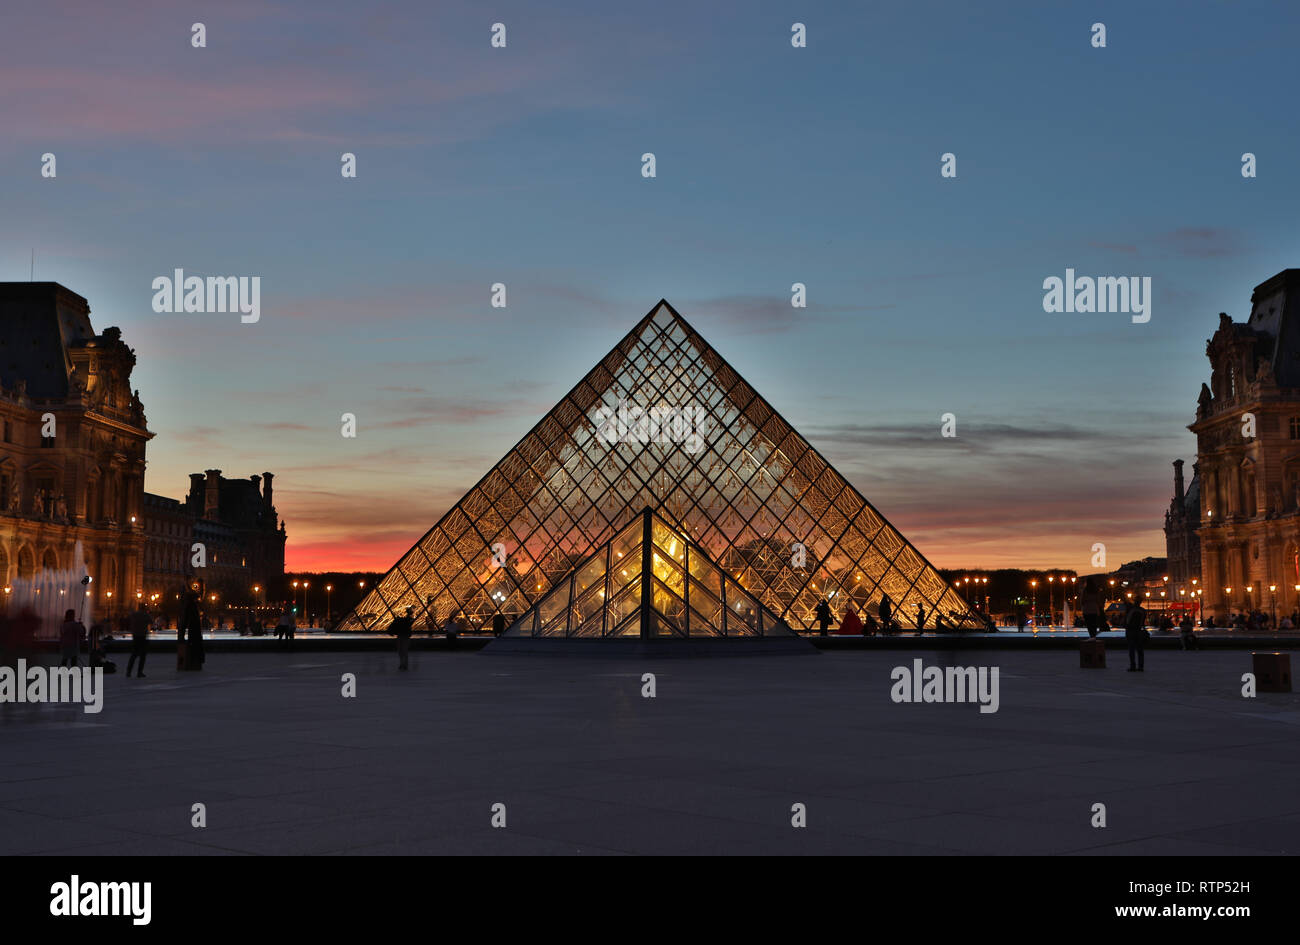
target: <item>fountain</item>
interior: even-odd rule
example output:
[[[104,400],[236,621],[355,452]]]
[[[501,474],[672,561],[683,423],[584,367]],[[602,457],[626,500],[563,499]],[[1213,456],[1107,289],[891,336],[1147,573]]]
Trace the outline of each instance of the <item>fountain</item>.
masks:
[[[43,640],[57,639],[66,609],[75,609],[79,620],[89,627],[93,617],[93,595],[88,594],[88,587],[81,582],[88,574],[84,559],[82,542],[76,541],[72,568],[56,570],[42,569],[27,579],[18,578],[11,582],[8,597],[8,613],[12,618],[29,608],[40,621],[36,637]]]

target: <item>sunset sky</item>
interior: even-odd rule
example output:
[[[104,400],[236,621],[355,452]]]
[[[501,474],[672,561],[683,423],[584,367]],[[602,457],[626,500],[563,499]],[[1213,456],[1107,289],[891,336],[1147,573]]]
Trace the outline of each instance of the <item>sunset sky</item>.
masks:
[[[134,374],[152,431],[146,489],[180,498],[189,473],[217,467],[233,478],[273,470],[291,569],[386,569],[663,296],[938,567],[1068,567],[1088,572],[1091,544],[1105,542],[1111,564],[1165,551],[1161,528],[1176,458],[1195,459],[1190,423],[1219,311],[1245,319],[1252,287],[1300,260],[1296,234],[1295,6],[1273,3],[1009,3],[987,10],[968,3],[374,3],[50,3],[6,10],[0,42],[0,280],[38,279],[60,282],[89,299],[96,329],[118,324],[140,359]],[[1150,324],[1132,324],[1127,314],[1046,314],[1042,281],[1070,267],[1082,275],[1151,276],[1155,295]],[[260,276],[263,316],[153,313],[151,281],[179,267],[194,275]],[[808,285],[808,309],[790,308],[791,282]],[[939,437],[942,413],[958,415],[958,438]],[[508,285],[508,308],[489,307],[493,282]],[[808,48],[791,48],[790,25],[807,23]],[[341,153],[357,154],[358,178],[340,177]],[[358,438],[340,437],[341,413],[357,414]],[[958,178],[940,178],[941,153],[956,154]],[[1108,48],[1091,48],[1089,27],[1106,23]],[[1258,179],[1240,176],[1245,151],[1258,155]],[[42,153],[57,155],[57,179],[40,177]],[[207,48],[190,47],[191,23],[206,24]],[[507,48],[488,45],[495,21],[507,24]],[[641,178],[642,153],[657,155],[657,179]]]

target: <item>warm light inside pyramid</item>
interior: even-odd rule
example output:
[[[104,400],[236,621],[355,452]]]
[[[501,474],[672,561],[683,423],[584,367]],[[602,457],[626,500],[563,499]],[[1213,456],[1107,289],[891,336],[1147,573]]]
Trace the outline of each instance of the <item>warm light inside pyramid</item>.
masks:
[[[475,628],[502,614],[508,627],[566,581],[581,591],[603,582],[606,567],[641,581],[642,535],[630,526],[649,507],[656,529],[651,564],[658,604],[675,613],[684,605],[688,542],[702,549],[701,562],[715,562],[720,575],[795,629],[811,629],[819,600],[826,599],[838,622],[848,608],[875,613],[887,594],[898,622],[912,627],[919,607],[955,625],[974,625],[980,621],[924,558],[666,303],[660,303],[406,554],[343,623],[342,629],[381,629],[412,605],[419,620],[437,625],[454,615]],[[624,620],[641,602],[639,585],[610,591],[609,611]],[[609,544],[608,560],[596,575],[593,554]]]

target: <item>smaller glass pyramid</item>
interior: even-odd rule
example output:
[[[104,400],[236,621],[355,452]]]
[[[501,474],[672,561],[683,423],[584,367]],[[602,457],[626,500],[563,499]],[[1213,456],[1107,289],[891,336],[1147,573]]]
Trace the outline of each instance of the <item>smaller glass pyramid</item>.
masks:
[[[794,636],[792,629],[733,578],[718,567],[700,547],[647,508],[608,542],[581,562],[504,633],[509,637],[630,638]]]

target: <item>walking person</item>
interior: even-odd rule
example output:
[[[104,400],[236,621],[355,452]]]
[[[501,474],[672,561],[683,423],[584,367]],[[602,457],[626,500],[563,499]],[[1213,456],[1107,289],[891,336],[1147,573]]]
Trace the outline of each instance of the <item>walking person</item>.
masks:
[[[404,671],[408,670],[408,655],[414,620],[414,607],[408,605],[404,616],[395,618],[388,630],[397,637],[397,650],[399,658],[399,670]]]
[[[1145,643],[1149,635],[1145,625],[1148,612],[1136,601],[1131,604],[1124,621],[1126,641],[1128,645],[1130,665],[1127,671],[1144,672],[1144,653]]]
[[[130,654],[125,675],[129,678],[138,658],[137,678],[144,678],[144,667],[147,653],[150,623],[150,616],[141,602],[136,611],[130,614],[128,622],[132,641]]]
[[[833,616],[826,599],[822,598],[817,606],[815,610],[815,617],[820,629],[820,635],[824,637],[828,635],[828,629],[833,620]]]
[[[1105,602],[1102,593],[1092,578],[1087,578],[1080,601],[1082,615],[1090,638],[1095,638],[1098,634]]]
[[[78,666],[78,658],[80,643],[85,633],[85,629],[81,622],[75,619],[75,610],[67,609],[60,630],[61,657],[60,666],[67,666],[74,667]]]

